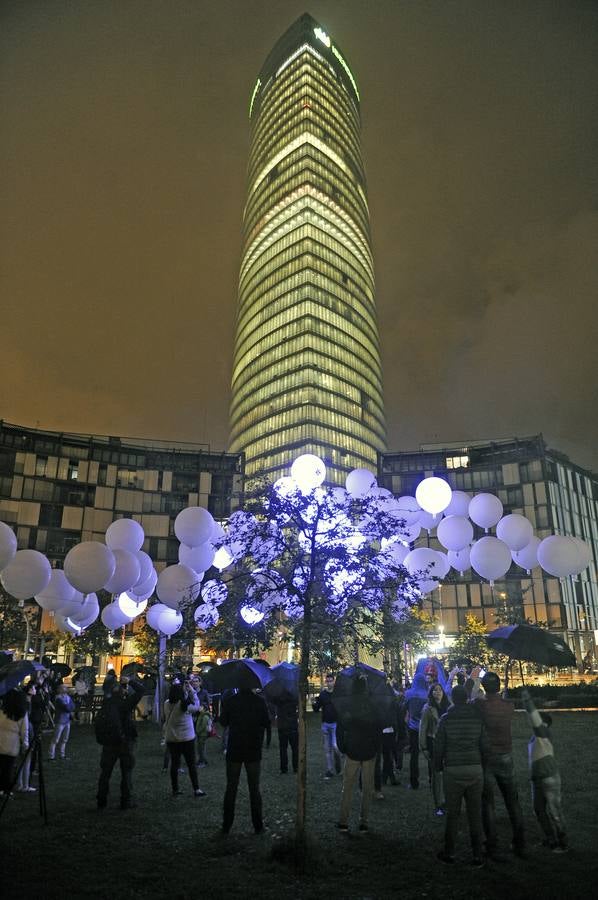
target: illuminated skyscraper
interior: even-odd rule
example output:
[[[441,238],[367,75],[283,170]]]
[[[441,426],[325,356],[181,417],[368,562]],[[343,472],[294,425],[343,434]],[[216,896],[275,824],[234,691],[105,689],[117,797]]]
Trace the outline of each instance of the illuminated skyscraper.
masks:
[[[335,41],[306,13],[283,35],[267,57],[250,99],[251,141],[232,384],[231,425],[231,452],[246,451],[246,473],[266,472],[274,476],[287,472],[290,461],[301,452],[312,452],[324,458],[337,481],[352,467],[376,467],[377,451],[386,447],[379,341],[375,310],[373,265],[365,178],[360,146],[360,98],[354,77]]]

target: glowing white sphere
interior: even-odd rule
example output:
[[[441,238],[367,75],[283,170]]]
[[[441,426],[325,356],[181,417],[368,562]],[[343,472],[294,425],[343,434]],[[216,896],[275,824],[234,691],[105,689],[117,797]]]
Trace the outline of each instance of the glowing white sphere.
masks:
[[[35,595],[35,599],[42,609],[49,611],[56,611],[71,601],[75,597],[76,591],[68,581],[63,571],[54,568],[51,573],[48,585],[39,593]]]
[[[511,551],[519,551],[526,547],[530,542],[533,536],[533,527],[530,521],[524,516],[517,514],[511,514],[501,518],[496,527],[496,534],[498,538],[508,545]]]
[[[352,470],[348,475],[345,482],[347,493],[352,497],[356,499],[364,498],[376,484],[376,476],[369,470],[362,468]]]
[[[419,484],[416,490],[416,499],[420,507],[427,512],[433,515],[437,515],[445,510],[451,502],[452,494],[452,490],[450,486],[444,479],[436,477],[428,477]]]
[[[213,566],[222,571],[233,563],[234,557],[226,546],[222,546],[215,552],[213,560]]]
[[[6,591],[18,600],[25,600],[40,594],[46,588],[50,581],[52,570],[50,563],[44,555],[36,550],[24,549],[17,552],[0,574],[0,580]]]
[[[448,550],[457,551],[461,550],[470,544],[473,539],[474,534],[472,525],[468,518],[461,516],[452,515],[444,518],[438,523],[437,530],[437,536],[440,543]]]
[[[264,617],[264,613],[253,607],[246,604],[241,606],[240,611],[241,618],[249,625],[255,625],[262,621]]]
[[[174,610],[178,610],[181,603],[196,599],[200,590],[197,573],[188,567],[179,563],[166,568],[159,574],[156,586],[156,593],[162,603]]]
[[[488,493],[480,493],[473,497],[469,505],[468,514],[470,519],[480,527],[487,529],[496,525],[501,518],[503,513],[503,505],[499,498],[492,494]]]
[[[113,574],[116,566],[116,561],[112,550],[104,544],[97,541],[85,541],[73,547],[67,554],[64,561],[64,572],[70,584],[76,589],[85,594],[96,591],[103,587]]]
[[[207,509],[200,507],[187,507],[180,512],[175,519],[174,528],[176,536],[180,542],[190,547],[196,547],[202,545],[211,538],[214,531],[214,519]]]
[[[414,497],[410,495],[402,495],[393,503],[389,502],[388,512],[398,518],[404,519],[407,526],[415,525],[419,520],[422,510]]]
[[[512,560],[519,566],[529,572],[534,568],[539,567],[538,554],[538,548],[541,542],[540,537],[533,536],[528,544],[520,550],[511,552]]]
[[[295,480],[289,476],[283,476],[273,483],[273,489],[282,499],[287,499],[293,496],[298,490],[298,486]]]
[[[558,535],[551,535],[540,542],[537,551],[537,556],[541,567],[549,574],[559,578],[577,574],[587,565],[582,557],[579,539]]]
[[[172,609],[168,609],[165,611],[160,612],[157,618],[158,630],[167,635],[167,636],[171,636],[179,630],[183,623],[183,616],[178,612]]]
[[[0,521],[0,570],[6,567],[14,557],[17,551],[17,539],[15,533],[9,526]]]
[[[469,504],[472,498],[470,494],[462,491],[454,491],[452,493],[451,501],[444,511],[444,516],[459,516],[466,517],[468,516]]]
[[[115,601],[120,610],[128,617],[132,620],[137,616],[144,612],[149,601],[145,600],[137,602],[136,598],[126,592],[122,592]]]
[[[457,551],[448,550],[447,557],[451,567],[462,575],[471,568],[470,555],[470,548],[469,546]]]
[[[134,554],[141,550],[145,537],[143,527],[136,521],[129,518],[123,518],[115,521],[109,526],[106,532],[106,545],[113,551],[119,549],[126,550]]]
[[[498,538],[491,536],[485,536],[474,543],[470,551],[470,557],[471,567],[481,576],[491,582],[505,575],[512,563],[511,552],[506,544]]]
[[[178,555],[179,557],[179,562],[189,567],[198,573],[207,571],[214,562],[215,556],[215,551],[211,542],[207,542],[199,546],[192,548],[180,543]]]
[[[118,594],[131,588],[139,581],[140,573],[140,563],[135,553],[125,549],[117,548],[112,548],[116,564],[115,569],[111,577],[104,586],[105,590],[113,594]]]
[[[291,467],[291,476],[302,492],[309,492],[322,484],[326,476],[326,469],[323,461],[315,455],[311,454],[303,454],[294,461]]]

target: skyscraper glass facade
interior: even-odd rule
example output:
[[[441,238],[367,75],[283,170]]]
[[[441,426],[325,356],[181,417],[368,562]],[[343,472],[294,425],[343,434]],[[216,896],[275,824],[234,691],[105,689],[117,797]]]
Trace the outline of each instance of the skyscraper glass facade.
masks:
[[[359,96],[354,76],[334,40],[308,15],[303,15],[278,41],[262,68],[250,99],[251,140],[232,383],[231,451],[246,453],[246,472],[250,475],[262,472],[275,476],[287,472],[291,459],[303,451],[324,457],[334,481],[354,467],[376,467],[377,453],[386,446],[379,342],[374,299],[374,280],[364,168],[361,156]]]

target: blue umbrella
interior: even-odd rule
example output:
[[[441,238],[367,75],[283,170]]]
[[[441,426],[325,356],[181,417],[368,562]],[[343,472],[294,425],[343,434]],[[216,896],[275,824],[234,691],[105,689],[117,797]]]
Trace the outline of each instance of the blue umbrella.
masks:
[[[275,699],[285,692],[296,698],[298,696],[299,676],[300,666],[286,662],[282,662],[270,668],[270,672],[273,676],[273,680],[269,682],[265,689],[266,694],[270,699]]]
[[[353,698],[353,686],[356,679],[365,677],[367,681],[367,693],[376,709],[380,712],[387,713],[394,704],[396,699],[393,691],[388,683],[386,674],[382,671],[361,663],[343,669],[337,676],[332,694],[334,706],[339,715],[343,715],[351,706]]]
[[[0,696],[4,695],[21,684],[27,677],[33,675],[37,672],[45,668],[41,665],[28,660],[18,660],[20,661],[10,662],[0,668]]]

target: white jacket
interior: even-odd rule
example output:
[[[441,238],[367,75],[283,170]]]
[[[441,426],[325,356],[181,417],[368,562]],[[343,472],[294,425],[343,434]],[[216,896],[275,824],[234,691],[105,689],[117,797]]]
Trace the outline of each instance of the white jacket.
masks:
[[[29,746],[28,738],[29,728],[28,714],[26,713],[22,719],[15,721],[7,717],[2,709],[0,712],[0,754],[13,757],[17,757],[22,749],[24,752]]]
[[[166,719],[164,729],[164,737],[167,742],[182,742],[194,740],[195,736],[195,730],[192,716],[198,712],[200,707],[199,701],[196,693],[192,690],[191,695],[191,701],[184,712],[182,711],[180,701],[178,701],[173,705],[167,700],[165,704],[165,711]]]

